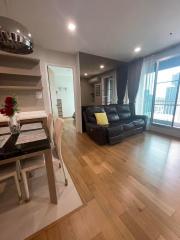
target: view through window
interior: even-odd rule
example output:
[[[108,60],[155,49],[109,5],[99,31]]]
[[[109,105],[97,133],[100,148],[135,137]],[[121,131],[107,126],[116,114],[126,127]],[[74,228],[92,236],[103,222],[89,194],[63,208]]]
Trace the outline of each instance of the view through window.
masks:
[[[155,91],[152,123],[175,127],[176,127],[180,128],[180,93],[179,89],[180,83],[180,57],[176,57],[168,60],[162,61],[159,64],[157,75],[157,79],[155,81]]]

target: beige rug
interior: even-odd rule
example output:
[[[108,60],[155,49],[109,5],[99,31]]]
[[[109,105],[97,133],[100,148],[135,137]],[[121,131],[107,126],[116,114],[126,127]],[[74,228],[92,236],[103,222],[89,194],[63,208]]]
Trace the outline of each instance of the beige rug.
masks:
[[[58,196],[58,205],[50,204],[49,199],[49,195],[47,182],[46,173],[45,169],[37,170],[35,175],[29,179],[29,184],[31,196],[31,201],[27,203],[18,204],[18,201],[15,187],[13,181],[11,181],[0,183],[0,240],[22,240],[46,226],[51,223],[67,214],[79,207],[82,206],[82,202],[70,176],[66,170],[68,177],[68,181],[69,183],[67,187],[64,186],[63,178],[62,174],[62,170],[55,166],[56,184]]]

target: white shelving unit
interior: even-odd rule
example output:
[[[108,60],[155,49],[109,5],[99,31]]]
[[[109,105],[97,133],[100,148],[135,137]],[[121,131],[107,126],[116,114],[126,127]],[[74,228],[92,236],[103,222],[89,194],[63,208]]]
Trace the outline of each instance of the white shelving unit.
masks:
[[[5,97],[9,95],[17,97],[18,102],[20,106],[21,111],[34,111],[32,110],[38,111],[44,109],[43,98],[39,99],[36,97],[38,91],[42,91],[42,87],[40,67],[40,59],[32,58],[28,56],[23,56],[12,54],[8,54],[0,53],[0,104],[4,103],[3,102]]]

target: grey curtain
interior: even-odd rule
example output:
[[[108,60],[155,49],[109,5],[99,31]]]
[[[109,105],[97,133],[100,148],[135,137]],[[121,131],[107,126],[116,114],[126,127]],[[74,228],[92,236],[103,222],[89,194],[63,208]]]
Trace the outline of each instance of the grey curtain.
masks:
[[[136,60],[129,63],[128,68],[128,93],[129,103],[131,110],[131,111],[134,116],[135,112],[135,102],[139,86],[139,83],[141,75],[142,66],[143,62],[143,58]]]
[[[126,90],[127,82],[127,77],[128,67],[126,63],[125,65],[119,66],[116,73],[117,73],[117,77],[116,75],[117,81],[117,92],[118,100],[118,104],[123,104]]]

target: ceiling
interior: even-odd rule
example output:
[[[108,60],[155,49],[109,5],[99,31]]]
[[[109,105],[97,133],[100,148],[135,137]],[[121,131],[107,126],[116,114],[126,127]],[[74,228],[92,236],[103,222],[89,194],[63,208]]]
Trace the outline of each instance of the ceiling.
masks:
[[[127,61],[142,55],[146,55],[174,44],[180,42],[180,27],[179,29],[180,16],[179,12],[180,6],[180,0],[124,0],[72,0],[8,0],[8,10],[5,6],[5,0],[0,0],[0,15],[11,17],[19,21],[25,25],[33,35],[34,42],[46,48],[65,52],[74,53],[79,51],[120,60]],[[67,31],[67,22],[74,21],[77,25],[77,31],[73,34]],[[137,55],[133,53],[133,49],[137,46],[141,46],[142,50],[141,54]],[[170,31],[174,34],[169,35]]]
[[[111,70],[115,69],[122,64],[122,62],[115,60],[94,55],[84,53],[80,53],[79,55],[80,67],[80,74],[81,78],[84,78],[89,79],[97,75],[102,74]],[[104,69],[100,69],[100,65],[104,65]],[[89,74],[86,76],[84,76],[85,73]]]

